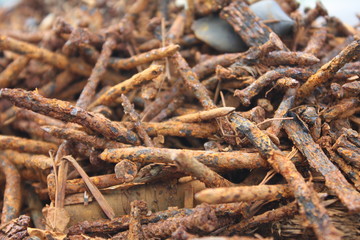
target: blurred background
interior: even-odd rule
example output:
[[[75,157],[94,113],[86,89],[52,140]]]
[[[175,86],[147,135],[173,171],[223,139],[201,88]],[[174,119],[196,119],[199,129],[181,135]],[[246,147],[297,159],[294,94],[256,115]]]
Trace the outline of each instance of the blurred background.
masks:
[[[359,24],[359,19],[356,15],[358,14],[360,18],[360,0],[321,0],[321,1],[328,11],[330,16],[335,16],[342,20],[345,23],[352,26]],[[28,1],[26,0],[0,0],[0,13],[3,10],[11,10],[11,8],[15,6],[22,1]],[[304,11],[304,9],[309,8],[314,8],[316,3],[319,0],[297,0],[300,4],[300,10]],[[36,0],[39,2],[43,1],[46,2],[57,2],[58,6],[62,4],[60,3],[65,1],[63,0]],[[178,5],[186,5],[187,0],[175,0]],[[259,1],[260,0],[247,0],[251,3]],[[79,0],[77,1],[86,3],[89,0]]]
[[[356,18],[356,14],[360,14],[360,0],[323,0],[321,1],[328,11],[329,15],[331,16],[335,16],[341,19],[345,23],[350,25],[354,25],[358,23],[359,21],[357,17]],[[315,0],[300,0],[298,1],[301,5],[301,9],[308,7],[312,8],[316,6],[315,5],[317,1]]]
[[[326,7],[330,16],[335,16],[341,19],[345,23],[350,25],[354,25],[358,23],[359,21],[357,17],[356,18],[356,14],[360,14],[360,0],[322,0],[323,5]],[[315,7],[317,0],[298,0],[298,1],[301,5],[300,9],[303,10],[308,7],[311,8]],[[186,4],[187,0],[176,0],[178,4]],[[258,0],[247,0],[250,2],[255,2]],[[6,0],[4,0],[5,3]]]

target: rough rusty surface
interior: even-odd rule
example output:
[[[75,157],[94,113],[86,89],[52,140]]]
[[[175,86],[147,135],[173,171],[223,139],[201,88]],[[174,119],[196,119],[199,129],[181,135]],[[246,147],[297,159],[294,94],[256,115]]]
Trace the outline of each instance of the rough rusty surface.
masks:
[[[166,121],[161,123],[153,122],[142,122],[142,125],[149,136],[155,136],[159,135],[168,136],[188,137],[205,138],[210,138],[214,136],[218,132],[218,128],[215,124],[211,123],[184,123],[176,121]],[[131,122],[119,122],[120,125],[122,125],[128,129],[135,129],[135,123]]]
[[[319,62],[320,60],[313,55],[308,53],[300,52],[277,51],[276,51],[272,51],[274,52],[271,52],[265,57],[263,61],[266,65],[270,66],[287,65],[306,66],[310,66],[315,64]]]
[[[243,54],[235,53],[229,53],[227,54],[217,55],[197,64],[197,65],[191,69],[195,72],[199,79],[201,79],[206,76],[214,72],[217,65],[224,66],[222,67],[227,67],[234,63],[238,57],[239,57]]]
[[[285,94],[282,101],[277,109],[274,114],[274,118],[282,118],[286,116],[288,111],[290,110],[294,103],[295,98],[294,95],[296,91],[295,89],[289,89]],[[283,124],[283,120],[278,119],[280,120],[276,120],[272,121],[270,127],[265,131],[270,134],[274,136],[277,136],[280,132],[281,128]]]
[[[39,94],[48,97],[60,92],[64,88],[72,81],[74,80],[74,75],[67,70],[63,71],[63,72],[56,76],[55,81],[52,81],[38,89]],[[5,121],[10,119],[19,113],[18,109],[15,107],[10,107],[10,108],[0,114],[0,122],[2,125]],[[20,115],[21,113],[22,115],[24,111],[20,111]],[[45,117],[47,116],[44,116],[40,115],[40,116]],[[28,111],[26,112],[31,112],[32,111]],[[29,113],[28,114],[25,115],[29,115]]]
[[[108,148],[119,148],[128,146],[128,145],[118,142],[106,139],[96,136],[90,135],[82,131],[81,131],[74,129],[66,128],[62,128],[54,126],[50,126],[46,125],[41,127],[44,131],[58,138],[78,142],[80,142],[92,147],[97,148],[103,149]]]
[[[69,228],[70,235],[74,235],[82,233],[112,233],[128,229],[130,221],[130,215],[125,215],[120,217],[117,217],[111,220],[105,219],[100,219],[96,221],[92,222],[87,221],[79,223]],[[176,216],[185,216],[190,214],[194,211],[190,209],[179,209],[177,210],[170,210],[154,213],[149,216],[143,217],[141,221],[143,225],[144,224],[153,222],[153,223],[170,218]]]
[[[205,87],[199,80],[194,70],[191,69],[186,61],[181,55],[178,51],[170,58],[174,63],[177,67],[178,70],[186,85],[193,93],[205,110],[209,110],[215,108],[217,108],[216,107],[209,95],[206,88]]]
[[[12,62],[12,63],[7,66],[5,70],[1,72],[0,77],[0,88],[8,87],[15,84],[18,76],[24,68],[25,68],[29,61],[29,58],[25,56],[21,56],[17,58]]]
[[[52,65],[57,68],[64,69],[68,68],[71,72],[83,76],[91,76],[91,66],[87,65],[85,62],[74,59],[70,60],[65,56],[61,54],[55,53],[44,48],[40,48],[35,45],[30,44],[26,42],[13,39],[3,35],[0,35],[0,48],[10,50],[20,54],[25,54],[33,59],[37,59],[44,62]],[[106,77],[114,80],[120,76],[109,72],[107,72]]]
[[[179,167],[181,169],[193,177],[205,183],[206,187],[210,188],[215,187],[228,187],[233,185],[232,183],[217,173],[213,171],[205,165],[197,160],[196,158],[192,157],[181,152],[181,153],[172,156],[172,157],[174,161]]]
[[[169,117],[178,109],[182,106],[185,100],[186,99],[182,96],[178,96],[180,97],[174,99],[168,104],[166,108],[162,109],[159,113],[150,120],[152,122],[160,122],[165,119]]]
[[[346,161],[339,156],[335,154],[332,154],[331,158],[329,159],[333,162],[341,169],[343,173],[345,173],[349,180],[351,180],[354,184],[354,185],[358,190],[359,192],[360,188],[360,170],[359,170],[348,164],[347,163]]]
[[[142,228],[141,221],[142,215],[145,215],[147,211],[147,206],[145,202],[136,200],[132,202],[131,203],[130,221],[129,224],[129,231],[127,237],[130,240],[140,240],[145,238]]]
[[[114,104],[116,99],[118,98],[123,94],[127,93],[132,90],[142,85],[143,84],[148,82],[155,78],[161,74],[163,70],[163,66],[159,65],[154,65],[144,70],[144,71],[134,75],[129,79],[118,84],[112,87],[103,94],[92,103],[89,107],[90,109],[94,107],[95,106],[102,104],[103,105],[112,105]]]
[[[184,226],[188,229],[207,231],[207,232],[215,230],[219,223],[214,210],[209,206],[204,204],[196,207],[190,215],[182,217],[175,217],[171,218],[155,223],[150,223],[143,227],[145,238],[162,237],[162,238],[170,236],[179,226]],[[113,237],[113,239],[126,239],[127,233],[125,232],[121,232]]]
[[[14,164],[2,156],[0,158],[0,169],[3,175],[5,175],[5,179],[6,183],[4,192],[4,196],[2,212],[1,217],[1,224],[4,224],[18,217],[20,213],[22,201],[21,192],[21,181],[19,173]]]
[[[311,167],[315,168],[318,171],[324,176],[326,186],[333,190],[339,198],[342,203],[351,211],[356,212],[360,212],[360,194],[354,187],[350,185],[340,171],[328,158],[322,150],[318,144],[316,144],[304,125],[303,125],[297,120],[285,120],[284,124],[284,128],[289,138],[293,141],[295,145],[299,150],[305,156]]]
[[[248,229],[269,221],[273,221],[280,220],[284,218],[289,217],[296,214],[298,210],[298,206],[296,202],[293,202],[289,204],[278,208],[273,210],[268,211],[264,213],[253,217],[249,219],[243,220],[239,223],[235,225],[230,227],[227,231],[232,232],[243,232]]]
[[[247,87],[241,90],[236,90],[234,94],[234,96],[235,96],[239,97],[242,104],[246,106],[250,105],[250,103],[251,99],[259,93],[264,87],[270,84],[280,78],[286,76],[284,77],[289,77],[301,80],[304,80],[308,78],[311,74],[312,73],[308,70],[303,69],[299,68],[285,68],[281,67],[267,72],[261,76],[252,83]]]
[[[360,55],[360,40],[355,40],[350,44],[335,57],[327,63],[325,64],[302,85],[299,89],[297,95],[297,99],[302,99],[308,96],[312,93],[316,86],[324,83],[334,76],[336,72],[348,62]]]
[[[161,59],[167,57],[169,57],[179,50],[179,45],[175,45],[173,44],[162,48],[154,49],[144,53],[130,57],[131,58],[125,59],[111,58],[109,62],[109,64],[112,68],[117,69],[130,69],[145,63],[152,62],[152,61]]]
[[[227,115],[235,110],[235,108],[231,107],[222,107],[224,108],[219,108],[213,109],[206,111],[201,111],[196,113],[183,115],[178,117],[173,118],[171,119],[172,121],[189,122],[200,122],[209,120],[214,119],[219,117],[223,117]]]
[[[327,31],[326,28],[320,28],[316,30],[315,30],[307,44],[306,48],[304,50],[305,53],[309,53],[314,55],[316,56],[319,52],[324,44],[325,44]]]
[[[343,99],[338,103],[337,104],[326,109],[321,113],[323,118],[328,122],[335,119],[336,118],[346,118],[352,115],[357,111],[357,107],[359,107],[360,106],[360,102],[359,98],[355,97],[353,98],[347,98]]]
[[[257,153],[248,153],[239,151],[218,153],[220,152],[188,150],[169,149],[163,148],[155,148],[133,147],[134,148],[107,149],[99,155],[101,159],[111,162],[118,162],[123,159],[127,159],[132,161],[145,163],[152,162],[173,163],[172,154],[183,153],[198,160],[198,161],[215,170],[228,169],[255,168],[268,166],[265,160]]]
[[[41,141],[22,138],[17,137],[13,136],[7,136],[1,135],[0,138],[0,149],[4,150],[8,149],[15,150],[19,152],[31,153],[38,154],[48,154],[49,151],[56,151],[57,149],[57,145],[50,143]]]
[[[5,150],[0,153],[0,155],[3,157],[7,159],[19,167],[36,168],[44,170],[49,169],[53,167],[53,163],[52,159],[45,155],[37,155],[25,153],[20,153],[16,151],[10,150]]]
[[[271,30],[266,25],[261,22],[258,18],[252,11],[246,3],[239,1],[234,1],[228,6],[224,8],[221,12],[220,16],[232,25],[235,31],[243,40],[248,46],[258,46],[268,41]]]
[[[325,208],[321,203],[314,189],[306,183],[304,179],[295,167],[295,165],[277,148],[267,135],[266,135],[251,122],[241,117],[240,115],[233,113],[230,118],[234,127],[240,132],[246,136],[259,151],[263,157],[267,159],[271,166],[285,178],[294,191],[295,198],[296,198],[302,212],[313,228],[319,240],[320,239],[340,239],[341,234],[333,225],[327,213]]]
[[[28,134],[34,138],[44,141],[45,141],[57,144],[61,144],[62,140],[55,137],[54,137],[41,128],[41,126],[36,123],[32,121],[20,120],[17,121],[13,123],[14,128],[18,130]]]
[[[138,173],[138,165],[135,163],[131,161],[127,160],[124,160],[116,164],[114,169],[116,178],[119,179],[124,179],[124,182],[130,182],[134,180]]]
[[[25,91],[21,89],[1,89],[0,94],[1,97],[10,99],[17,106],[32,110],[39,113],[42,113],[60,120],[77,123],[95,131],[111,139],[115,139],[120,141],[138,144],[139,140],[135,134],[123,128],[117,124],[99,115],[83,110],[82,108],[76,107],[67,102],[59,100],[45,98],[33,92]]]
[[[359,89],[360,72],[358,26],[351,27],[329,14],[321,3],[303,12],[296,0],[267,1],[268,5],[259,10],[250,5],[251,1],[209,0],[188,0],[186,7],[179,6],[176,0],[157,1],[141,0],[123,1],[24,1],[10,8],[4,7],[1,12],[0,105],[0,160],[7,169],[0,173],[2,217],[11,216],[12,220],[0,227],[1,239],[166,239],[257,239],[341,239],[356,239],[359,235],[360,146]],[[20,199],[25,203],[16,208],[17,213],[6,211],[7,206],[14,207]],[[29,215],[31,219],[22,216],[15,220],[19,213]],[[26,193],[23,198],[14,192]],[[9,188],[9,182],[18,186]]]
[[[1,37],[0,35],[0,47],[3,49],[7,49],[22,54],[26,54],[32,57],[33,58],[38,59],[62,69],[66,68],[69,64],[69,60],[64,56],[63,55],[54,53],[46,49],[42,48],[38,48],[37,46],[21,41],[10,38],[6,36],[2,35]]]
[[[76,103],[76,106],[85,109],[87,109],[95,94],[97,86],[99,85],[101,78],[105,75],[107,66],[109,64],[109,60],[112,53],[112,51],[116,46],[116,38],[113,36],[109,36],[106,40],[103,45],[102,50],[98,59],[85,86],[80,95]]]
[[[354,82],[345,83],[343,86],[342,84],[342,88],[348,91],[353,92],[356,94],[359,94],[360,92],[360,81],[352,81]]]
[[[292,197],[293,195],[291,188],[286,185],[260,185],[256,186],[244,186],[221,188],[216,188],[206,189],[196,194],[196,198],[202,202],[211,203],[226,203],[246,201],[267,200],[272,200],[276,199]]]
[[[324,6],[321,2],[317,2],[316,7],[310,10],[309,10],[304,18],[304,25],[308,25],[312,23],[318,16],[327,16],[328,14],[328,13]]]
[[[123,93],[121,96],[122,105],[124,109],[124,112],[129,115],[131,119],[134,123],[137,133],[140,138],[144,142],[145,146],[150,147],[154,147],[154,144],[153,144],[151,139],[144,128],[144,127],[141,122],[141,120],[139,114],[135,111],[134,107],[129,100]]]
[[[358,139],[356,138],[352,138],[356,140],[354,145],[351,141],[350,141],[343,135],[338,138],[333,146],[333,149],[337,149],[336,150],[341,157],[349,163],[359,169],[360,165],[360,150],[358,144]]]
[[[152,119],[164,109],[168,104],[179,96],[180,96],[181,91],[180,90],[179,84],[174,84],[174,86],[170,89],[160,94],[159,95],[154,101],[146,106],[144,110],[140,115],[144,121],[148,121]]]

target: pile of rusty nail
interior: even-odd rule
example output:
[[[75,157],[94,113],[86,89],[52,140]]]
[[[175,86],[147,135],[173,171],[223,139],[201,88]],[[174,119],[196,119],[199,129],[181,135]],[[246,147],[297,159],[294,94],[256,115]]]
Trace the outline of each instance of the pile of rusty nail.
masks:
[[[0,194],[1,217],[0,238],[9,239],[236,239],[358,239],[360,235],[360,25],[350,26],[331,16],[320,2],[302,13],[296,0],[264,0],[260,1],[212,0],[162,1],[137,0],[125,1],[62,1],[24,0],[9,8],[1,8],[0,39]]]

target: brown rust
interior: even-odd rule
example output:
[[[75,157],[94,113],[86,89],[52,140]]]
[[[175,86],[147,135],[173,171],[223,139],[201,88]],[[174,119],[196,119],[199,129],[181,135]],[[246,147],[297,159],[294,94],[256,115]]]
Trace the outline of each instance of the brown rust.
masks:
[[[93,102],[90,104],[89,109],[101,104],[104,105],[114,105],[116,99],[120,97],[121,95],[129,92],[137,87],[141,86],[141,85],[150,81],[161,74],[163,71],[163,66],[159,65],[153,65],[148,68],[144,70],[144,71],[134,75],[129,79],[118,84],[112,87],[103,94]]]
[[[216,107],[209,95],[205,86],[201,84],[195,72],[191,69],[186,61],[181,55],[178,51],[170,58],[176,66],[186,85],[194,94],[195,96],[199,101],[205,110],[209,110],[215,108],[217,108]]]
[[[336,166],[329,160],[318,144],[315,143],[311,136],[301,124],[298,120],[285,120],[284,124],[284,128],[288,135],[290,139],[294,142],[295,146],[299,149],[306,158],[310,165],[323,175],[325,179],[325,185],[335,192],[338,197],[343,204],[351,211],[356,212],[360,212],[360,193],[355,190],[347,181]]]
[[[211,203],[226,203],[247,201],[270,200],[292,197],[293,193],[288,185],[259,185],[257,186],[241,186],[222,188],[216,188],[206,189],[196,194],[196,199],[202,202]]]
[[[98,59],[85,86],[80,95],[76,103],[76,106],[82,108],[86,110],[87,109],[95,94],[96,89],[102,77],[105,75],[107,66],[108,66],[110,57],[112,53],[112,51],[116,46],[116,37],[112,35],[107,38],[102,47],[102,50]]]
[[[249,219],[243,220],[239,223],[230,227],[226,230],[229,232],[236,232],[240,233],[250,228],[252,228],[260,224],[273,221],[278,221],[284,219],[282,218],[290,217],[296,214],[298,210],[298,207],[296,202],[291,202],[291,203],[273,210],[268,211],[262,214],[252,217]]]
[[[238,151],[228,152],[217,152],[193,150],[189,150],[183,149],[184,150],[160,148],[155,148],[133,147],[135,148],[107,149],[100,155],[100,158],[107,161],[116,163],[123,159],[127,159],[136,162],[150,163],[151,162],[174,163],[171,156],[173,154],[177,154],[181,152],[190,157],[193,157],[210,168],[218,171],[234,169],[248,168],[253,169],[253,168],[266,167],[267,165],[266,161],[261,158],[258,153],[250,153]]]
[[[272,30],[259,20],[259,19],[252,11],[246,3],[241,1],[234,1],[228,6],[222,9],[220,16],[232,25],[235,31],[242,39],[248,46],[258,46],[265,43],[269,40],[269,36]]]
[[[153,238],[155,237],[162,238],[170,236],[179,226],[184,226],[188,229],[198,230],[209,232],[215,230],[219,223],[214,210],[208,205],[203,204],[196,207],[190,215],[181,217],[174,217],[155,223],[150,223],[142,227],[143,231],[146,238]],[[123,239],[127,234],[125,231],[114,236],[113,239]]]
[[[21,41],[17,40],[1,35],[0,38],[0,48],[5,50],[9,50],[21,54],[26,54],[30,58],[39,60],[52,65],[58,68],[63,69],[68,69],[72,72],[79,75],[84,76],[90,76],[92,68],[88,65],[81,61],[74,59],[70,60],[66,57],[64,55],[52,52],[44,48],[40,48],[34,45]],[[110,78],[118,82],[119,78],[124,79],[119,75],[117,75],[110,72],[106,72],[106,78]]]
[[[277,110],[275,111],[274,115],[274,119],[279,118],[277,119],[282,118],[286,116],[288,111],[290,110],[294,103],[296,90],[294,89],[291,89],[287,90]],[[271,123],[270,127],[266,129],[266,132],[272,135],[277,137],[278,133],[279,134],[283,124],[283,120],[273,120],[275,121],[271,121]]]
[[[37,140],[28,139],[12,136],[8,136],[0,135],[0,149],[4,150],[9,149],[27,153],[44,154],[48,154],[49,151],[56,151],[57,149],[57,145],[50,143]]]
[[[60,145],[62,141],[59,139],[55,137],[54,137],[42,129],[41,126],[36,123],[31,121],[21,120],[16,120],[12,125],[15,129],[19,130],[28,134],[34,138],[44,141],[57,144]]]
[[[162,111],[162,109],[166,108],[170,102],[179,97],[180,97],[182,92],[180,88],[180,81],[176,81],[172,87],[168,90],[159,93],[156,99],[152,102],[146,106],[144,110],[140,115],[142,117],[143,121],[148,121],[153,118]]]
[[[325,43],[326,39],[327,35],[326,37],[327,32],[326,28],[319,28],[314,31],[309,40],[305,49],[304,50],[305,53],[309,53],[314,55],[317,56],[317,55]]]
[[[29,61],[29,58],[25,56],[20,56],[17,58],[11,63],[6,67],[6,69],[1,72],[0,77],[0,88],[8,87],[12,85],[12,86],[16,85],[17,78],[18,76],[21,72],[25,68]]]
[[[234,184],[224,178],[220,175],[212,170],[202,163],[200,162],[195,158],[185,154],[181,152],[176,155],[175,154],[172,156],[173,160],[180,169],[185,172],[189,174],[196,179],[197,179],[205,183],[205,186],[210,188],[213,187],[228,187],[233,185]]]
[[[195,72],[199,79],[201,79],[215,71],[217,65],[224,66],[222,67],[227,67],[234,63],[237,59],[239,57],[243,54],[241,53],[228,53],[226,54],[218,55],[210,58],[204,61],[199,63],[191,69]]]
[[[357,111],[358,111],[358,107],[360,106],[360,102],[359,98],[353,97],[355,98],[349,98],[343,99],[335,105],[330,107],[329,107],[322,112],[321,113],[322,117],[326,120],[325,121],[329,122],[332,120],[340,118],[346,118],[352,115]]]
[[[252,123],[244,118],[237,114],[234,113],[230,115],[230,119],[233,125],[237,130],[245,135],[259,151],[262,156],[267,159],[271,166],[285,178],[294,192],[295,197],[299,205],[300,205],[301,213],[304,214],[317,235],[318,239],[340,239],[340,232],[334,227],[324,206],[321,204],[316,192],[312,187],[307,184],[302,176],[297,170],[295,166],[274,144],[267,135],[266,135]]]
[[[186,123],[196,122],[200,122],[209,120],[214,119],[219,117],[223,117],[227,115],[235,110],[235,108],[231,107],[224,107],[220,108],[216,108],[206,111],[201,111],[196,113],[184,115],[172,118],[170,121],[178,121]]]
[[[150,122],[160,122],[166,118],[171,116],[177,109],[181,107],[185,100],[185,97],[181,96],[178,96],[180,97],[174,99],[168,104],[166,108],[162,109],[155,117],[150,120]]]
[[[300,66],[306,66],[313,65],[319,62],[320,60],[313,55],[309,53],[300,52],[278,51],[275,51],[271,52],[266,56],[264,58],[261,62],[269,66],[287,65]]]
[[[143,141],[146,147],[154,147],[154,145],[151,139],[144,128],[144,127],[141,122],[140,115],[135,111],[134,107],[129,100],[123,93],[120,98],[121,98],[123,109],[124,107],[124,112],[129,115],[131,119],[134,123],[136,131],[138,134],[138,135]]]
[[[90,135],[82,131],[76,130],[77,129],[66,128],[62,128],[54,126],[50,126],[46,125],[41,127],[41,129],[50,134],[58,138],[78,142],[80,142],[92,147],[97,148],[103,149],[108,148],[119,148],[128,146],[130,146],[125,144],[111,140],[106,139],[96,136]]]
[[[135,55],[129,58],[125,59],[111,58],[108,65],[115,69],[130,69],[143,64],[147,63],[167,57],[169,57],[179,50],[180,46],[179,45],[170,44],[170,45],[165,47],[151,50],[147,52],[142,53],[138,55]]]
[[[350,92],[352,92],[356,94],[359,94],[360,92],[360,81],[352,81],[354,82],[344,83],[346,84],[342,85],[342,88]]]
[[[124,160],[116,164],[114,169],[116,178],[120,179],[124,179],[124,182],[130,182],[134,180],[138,173],[138,164],[128,160]]]
[[[21,181],[19,173],[15,166],[8,160],[2,156],[0,158],[0,168],[1,172],[5,175],[6,181],[4,192],[3,207],[1,217],[1,224],[4,224],[18,217],[20,213],[22,200],[21,193]]]
[[[184,123],[176,121],[166,121],[161,123],[153,122],[142,122],[142,126],[144,127],[146,131],[149,136],[157,136],[161,135],[166,136],[191,137],[202,138],[212,138],[216,134],[218,130],[217,126],[213,123]],[[128,129],[135,129],[135,123],[131,122],[117,122],[122,125]]]
[[[250,105],[250,103],[251,99],[257,95],[266,86],[280,78],[285,77],[290,77],[299,80],[304,80],[308,78],[311,74],[311,71],[305,69],[297,68],[285,68],[282,67],[271,70],[267,72],[261,76],[247,87],[244,89],[235,91],[234,96],[235,96],[239,97],[242,104],[246,106]]]
[[[360,170],[357,169],[348,164],[347,162],[338,155],[336,154],[332,154],[331,158],[329,159],[333,162],[342,170],[348,178],[349,179],[353,182],[358,191],[360,190]]]
[[[344,135],[343,135],[338,138],[333,146],[333,149],[337,149],[336,150],[341,157],[350,164],[357,168],[358,170],[360,167],[360,153],[359,146],[356,145],[356,143],[354,144],[347,139]]]
[[[130,240],[139,240],[144,239],[144,234],[142,229],[141,222],[142,215],[145,215],[147,212],[147,205],[145,202],[136,200],[130,203],[131,207],[130,216],[129,229],[127,237]]]
[[[0,121],[2,134],[17,138],[10,146],[3,144],[0,157],[17,167],[27,189],[31,184],[43,203],[51,201],[46,216],[47,227],[67,232],[66,223],[70,228],[69,239],[101,238],[130,239],[160,238],[183,239],[255,239],[241,235],[287,238],[303,233],[306,238],[339,239],[341,235],[333,225],[342,230],[345,238],[356,236],[355,215],[344,210],[358,211],[360,182],[359,91],[359,38],[355,36],[357,29],[348,26],[335,17],[329,17],[320,2],[314,8],[301,13],[295,0],[275,0],[294,21],[293,34],[282,35],[282,40],[266,26],[282,24],[282,20],[261,20],[250,11],[249,1],[211,0],[187,0],[187,7],[178,6],[174,1],[133,0],[129,1],[84,1],[81,6],[73,1],[65,1],[60,8],[48,1],[40,5],[31,1],[16,5],[2,15],[4,31],[0,37],[0,49],[4,52],[0,61],[0,85],[15,89],[0,89]],[[221,54],[195,36],[191,25],[203,17],[214,14],[239,35],[250,49],[240,53]],[[0,238],[32,238],[62,238],[65,234],[39,229],[28,228],[30,220],[21,217],[1,227]],[[19,137],[59,148],[55,156],[48,157],[47,147],[42,146],[41,155],[31,147],[34,142],[23,142]],[[194,206],[200,203],[193,196],[206,187],[223,187],[219,189],[208,189],[197,195],[208,201],[229,201],[233,203]],[[34,213],[30,198],[26,208],[19,211]],[[325,22],[321,27],[315,19],[325,15]],[[7,176],[0,173],[0,185],[4,186]],[[26,19],[33,17],[40,23],[33,26]],[[118,216],[112,220],[104,220],[104,210],[109,217]],[[299,83],[310,92],[303,95]],[[38,217],[34,215],[31,220],[38,226]],[[216,29],[211,25],[208,30],[216,34]],[[225,38],[219,34],[211,40]],[[65,158],[74,163],[75,171]],[[66,216],[65,211],[71,216],[69,224]],[[295,215],[294,220],[281,220]],[[294,196],[295,201],[286,206]],[[158,68],[156,73],[148,70]]]
[[[315,74],[311,75],[307,81],[300,87],[297,93],[297,99],[301,100],[310,95],[317,86],[324,83],[334,76],[338,70],[353,59],[360,55],[360,40],[355,40],[344,49],[335,57],[327,63],[322,66]]]
[[[44,170],[49,169],[53,167],[53,163],[52,159],[45,155],[37,155],[25,153],[20,153],[15,151],[9,150],[5,150],[0,153],[0,156],[7,159],[13,163],[14,164],[20,167],[24,166],[28,168],[31,168]]]
[[[7,98],[13,102],[17,106],[32,110],[36,112],[50,116],[60,120],[77,123],[93,130],[111,139],[135,144],[139,144],[139,140],[134,133],[123,128],[119,125],[105,118],[98,114],[94,114],[84,110],[82,108],[76,107],[67,102],[59,100],[45,98],[33,92],[25,91],[21,89],[0,89],[0,97]]]

